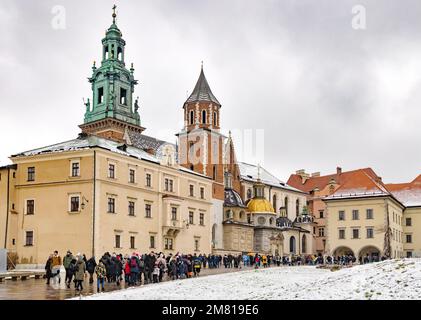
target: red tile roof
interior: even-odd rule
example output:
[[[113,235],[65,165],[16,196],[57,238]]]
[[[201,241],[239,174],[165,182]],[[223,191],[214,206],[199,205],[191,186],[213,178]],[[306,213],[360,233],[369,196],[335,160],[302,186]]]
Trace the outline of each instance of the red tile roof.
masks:
[[[292,174],[288,180],[287,184],[302,191],[309,192],[317,188],[320,190],[324,189],[329,183],[333,178],[337,184],[341,185],[347,180],[351,177],[357,172],[362,171],[366,173],[370,177],[375,179],[379,177],[375,173],[371,168],[362,168],[364,169],[359,169],[351,171],[344,172],[327,175],[323,176],[315,177],[311,177],[306,180],[304,184],[302,182],[302,177],[298,174]]]

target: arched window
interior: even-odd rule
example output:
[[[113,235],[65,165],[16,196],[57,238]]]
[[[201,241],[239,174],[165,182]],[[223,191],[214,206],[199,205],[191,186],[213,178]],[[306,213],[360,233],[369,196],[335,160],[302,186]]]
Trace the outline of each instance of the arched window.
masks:
[[[251,199],[252,197],[252,190],[249,188],[247,191],[247,199]]]
[[[298,198],[296,201],[296,216],[300,215],[299,214],[299,209],[300,203]]]
[[[217,174],[217,169],[215,164],[213,167],[213,180],[216,180]]]
[[[216,110],[213,114],[213,125],[216,126],[217,126],[217,114]]]
[[[120,47],[118,47],[117,52],[117,59],[122,61],[122,48]]]
[[[286,216],[288,216],[288,197],[285,197],[284,204]]]
[[[296,252],[296,243],[295,238],[296,237],[292,236],[290,238],[290,251],[289,249],[290,253],[291,253],[295,254]]]
[[[207,122],[206,116],[207,116],[206,110],[203,110],[202,113],[202,124],[206,124]]]
[[[106,46],[104,46],[104,60],[105,60],[109,58],[109,50],[108,45]]]
[[[305,233],[302,237],[302,247],[301,245],[302,249],[302,253],[306,253],[307,249],[306,251],[306,237]]]
[[[192,109],[190,112],[190,120],[189,118],[190,122],[190,125],[194,124],[194,112]]]
[[[269,223],[271,225],[273,225],[273,218],[270,218]]]
[[[276,210],[277,206],[277,197],[275,193],[273,196],[273,207],[276,213],[277,208]]]
[[[193,163],[190,167],[190,170],[194,171],[194,166]]]
[[[239,213],[239,217],[241,221],[242,220],[244,216],[244,211],[242,211]]]
[[[247,221],[250,225],[251,221],[251,214],[247,214]]]

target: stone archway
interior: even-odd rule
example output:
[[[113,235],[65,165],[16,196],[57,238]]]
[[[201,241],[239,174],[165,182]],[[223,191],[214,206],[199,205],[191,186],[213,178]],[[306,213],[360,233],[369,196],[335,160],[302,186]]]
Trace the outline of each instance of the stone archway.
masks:
[[[381,255],[381,250],[376,247],[376,246],[371,245],[361,248],[358,254],[358,256],[359,260],[363,263],[380,261]]]
[[[336,256],[349,255],[355,256],[353,250],[348,247],[344,246],[340,246],[336,248],[336,249],[332,251],[333,256],[338,257]]]

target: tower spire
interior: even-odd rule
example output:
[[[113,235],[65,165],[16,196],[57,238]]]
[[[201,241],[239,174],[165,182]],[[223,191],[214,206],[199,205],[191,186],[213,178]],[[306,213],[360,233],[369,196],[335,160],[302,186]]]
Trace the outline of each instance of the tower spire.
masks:
[[[117,16],[116,13],[116,9],[117,7],[114,3],[113,9],[112,7],[113,11],[113,15],[112,13],[113,20],[113,24],[115,24],[116,16]]]

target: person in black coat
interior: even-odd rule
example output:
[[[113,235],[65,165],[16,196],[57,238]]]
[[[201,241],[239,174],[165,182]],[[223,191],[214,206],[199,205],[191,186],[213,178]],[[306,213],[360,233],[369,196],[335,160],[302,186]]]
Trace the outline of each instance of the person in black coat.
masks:
[[[50,284],[50,279],[52,276],[52,256],[51,254],[47,260],[45,267],[46,273],[46,277],[47,281],[46,283],[47,285]]]
[[[93,274],[95,270],[95,268],[97,264],[94,257],[92,257],[86,262],[86,266],[87,272],[88,272],[90,277],[89,278],[89,282],[90,284],[93,283]]]
[[[112,261],[114,265],[115,276],[115,280],[117,285],[120,285],[120,283],[122,272],[123,267],[122,263],[117,257],[113,257],[112,260]]]

